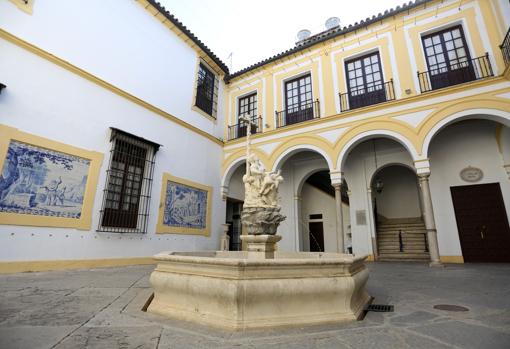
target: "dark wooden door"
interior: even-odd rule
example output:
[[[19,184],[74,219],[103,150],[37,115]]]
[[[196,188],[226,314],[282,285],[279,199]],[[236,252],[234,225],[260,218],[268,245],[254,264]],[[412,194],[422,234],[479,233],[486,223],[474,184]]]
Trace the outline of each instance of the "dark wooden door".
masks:
[[[490,184],[474,185],[451,187],[451,192],[456,218],[464,260],[467,262],[510,262],[510,229],[499,182]]]
[[[323,222],[309,222],[309,237],[310,251],[313,252],[323,252],[324,250]]]

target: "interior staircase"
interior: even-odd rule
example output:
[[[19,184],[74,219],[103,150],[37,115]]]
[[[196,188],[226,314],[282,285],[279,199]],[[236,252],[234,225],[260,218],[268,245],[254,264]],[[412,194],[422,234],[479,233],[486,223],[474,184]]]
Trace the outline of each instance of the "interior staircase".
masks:
[[[377,235],[378,257],[378,261],[402,261],[425,262],[429,261],[430,257],[427,246],[425,225],[421,218],[414,218],[410,219],[386,220],[379,222],[377,228]]]

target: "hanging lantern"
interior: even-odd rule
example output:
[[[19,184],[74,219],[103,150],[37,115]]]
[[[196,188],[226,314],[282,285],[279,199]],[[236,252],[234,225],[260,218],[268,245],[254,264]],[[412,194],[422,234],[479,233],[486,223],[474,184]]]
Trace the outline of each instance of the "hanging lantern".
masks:
[[[374,188],[377,193],[381,193],[384,187],[384,183],[383,182],[380,178],[376,178],[374,185]]]

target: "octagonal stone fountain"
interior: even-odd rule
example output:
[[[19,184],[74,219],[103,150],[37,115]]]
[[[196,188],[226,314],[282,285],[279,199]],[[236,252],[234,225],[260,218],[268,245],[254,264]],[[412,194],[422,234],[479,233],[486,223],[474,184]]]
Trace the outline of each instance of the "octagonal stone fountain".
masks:
[[[366,256],[357,257],[349,254],[314,252],[285,252],[277,250],[277,243],[282,238],[276,234],[278,225],[286,218],[280,212],[277,195],[279,183],[284,181],[279,172],[266,172],[261,162],[250,151],[250,128],[248,125],[247,148],[247,169],[243,181],[245,185],[245,199],[242,216],[243,234],[241,238],[246,245],[246,251],[176,252],[163,252],[156,255],[157,266],[149,278],[155,295],[147,311],[172,318],[233,330],[285,326],[297,326],[358,320],[371,298],[365,290],[368,274],[365,264]]]

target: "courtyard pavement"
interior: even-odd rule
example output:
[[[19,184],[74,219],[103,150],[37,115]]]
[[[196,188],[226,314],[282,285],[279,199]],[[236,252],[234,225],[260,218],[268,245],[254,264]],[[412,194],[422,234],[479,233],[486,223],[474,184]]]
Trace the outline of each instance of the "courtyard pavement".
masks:
[[[266,349],[287,348],[466,348],[510,348],[510,264],[479,264],[449,265],[444,268],[430,268],[424,264],[405,263],[371,263],[368,289],[377,304],[392,304],[396,309],[391,313],[379,313],[369,312],[363,321],[325,326],[290,328],[282,330],[251,331],[230,333],[171,320],[140,311],[152,292],[148,280],[153,266],[133,266],[129,267],[0,275],[0,349],[33,348],[177,348],[262,348]],[[461,312],[454,312],[435,309],[438,304],[460,305],[470,310]]]

